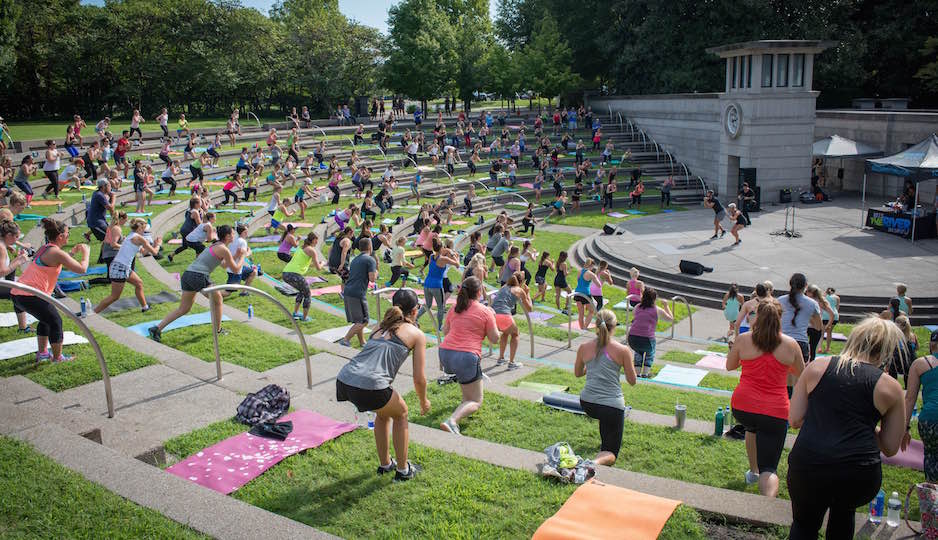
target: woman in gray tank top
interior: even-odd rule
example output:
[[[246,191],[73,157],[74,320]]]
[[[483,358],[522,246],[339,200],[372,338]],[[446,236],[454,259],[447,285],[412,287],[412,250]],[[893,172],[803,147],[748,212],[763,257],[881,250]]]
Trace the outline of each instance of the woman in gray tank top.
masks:
[[[220,265],[232,273],[240,273],[246,252],[242,252],[237,258],[233,257],[227,247],[231,242],[234,236],[234,231],[230,225],[223,225],[217,228],[217,238],[215,242],[199,254],[180,277],[180,282],[182,293],[179,307],[165,316],[159,324],[148,328],[148,332],[151,338],[158,342],[161,342],[161,332],[169,324],[190,311],[194,302],[196,294],[205,288],[211,286],[210,275]],[[222,301],[222,294],[219,290],[209,296],[216,313],[221,313]],[[222,334],[220,320],[213,322]]]
[[[507,346],[509,350],[508,370],[514,370],[522,367],[522,363],[514,361],[519,342],[519,330],[514,321],[512,314],[515,310],[519,299],[525,312],[530,312],[534,307],[527,287],[524,283],[524,274],[519,271],[509,276],[505,285],[494,294],[491,306],[495,314],[497,328],[501,333],[499,340],[499,355],[496,365],[505,365],[505,351]]]
[[[580,345],[577,354],[574,371],[577,378],[586,375],[586,383],[580,395],[580,404],[587,415],[598,420],[601,439],[601,450],[594,459],[594,463],[610,466],[614,464],[622,444],[625,410],[625,404],[620,379],[620,372],[624,369],[627,382],[633,387],[636,383],[636,376],[631,349],[613,339],[617,322],[615,314],[606,308],[597,313],[596,324],[597,340]]]
[[[336,401],[351,401],[359,411],[374,411],[376,415],[374,426],[375,439],[379,461],[378,475],[394,472],[394,482],[412,480],[420,469],[408,460],[408,408],[401,395],[390,386],[409,354],[413,350],[413,373],[414,387],[420,403],[421,414],[427,414],[431,407],[426,395],[425,355],[426,335],[415,325],[418,302],[417,294],[411,290],[397,290],[392,299],[392,307],[387,310],[381,323],[359,353],[346,364],[337,375],[336,386]],[[389,435],[393,441],[396,461],[389,457]]]

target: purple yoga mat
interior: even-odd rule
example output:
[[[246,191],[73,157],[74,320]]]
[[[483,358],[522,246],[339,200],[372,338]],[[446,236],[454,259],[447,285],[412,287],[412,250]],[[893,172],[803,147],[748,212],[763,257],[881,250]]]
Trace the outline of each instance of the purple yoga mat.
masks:
[[[889,457],[881,455],[883,463],[900,467],[923,471],[924,448],[923,444],[920,440],[912,439],[909,446],[906,451],[899,451],[894,457]]]
[[[305,278],[308,284],[323,283],[327,281],[327,280],[319,276],[310,276]]]
[[[255,436],[246,432],[226,439],[206,448],[166,469],[170,473],[224,494],[233,492],[287,457],[305,450],[318,447],[325,442],[357,428],[355,424],[343,423],[307,410],[299,410],[279,418],[278,422],[293,421],[293,430],[285,441]]]
[[[267,235],[269,236],[254,237],[250,237],[249,240],[252,243],[276,242],[280,241],[280,235]]]
[[[155,200],[150,203],[150,204],[155,205],[163,205],[176,204],[182,201],[178,200]]]
[[[529,313],[531,320],[544,321],[549,320],[555,316],[554,314],[541,312],[537,311],[532,311]]]

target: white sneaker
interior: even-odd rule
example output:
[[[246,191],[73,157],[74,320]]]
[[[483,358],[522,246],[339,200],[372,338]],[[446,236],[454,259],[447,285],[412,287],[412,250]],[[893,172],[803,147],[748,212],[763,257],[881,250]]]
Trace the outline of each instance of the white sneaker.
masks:
[[[456,435],[461,435],[460,429],[459,429],[458,425],[450,418],[442,422],[440,426],[442,430],[449,432]]]
[[[749,485],[758,483],[759,479],[759,475],[754,473],[750,470],[747,470],[744,475],[746,484]]]
[[[508,371],[520,369],[524,365],[520,362],[515,361],[513,362],[509,362],[507,368]]]
[[[499,358],[496,362],[496,366],[500,366],[506,364],[507,362],[507,360],[503,358]]]

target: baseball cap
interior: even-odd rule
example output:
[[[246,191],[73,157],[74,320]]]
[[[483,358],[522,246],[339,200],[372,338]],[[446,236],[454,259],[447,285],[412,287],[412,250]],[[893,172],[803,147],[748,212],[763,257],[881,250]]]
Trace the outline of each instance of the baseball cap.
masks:
[[[930,338],[930,342],[934,343],[938,342],[938,330],[936,330],[931,333]]]

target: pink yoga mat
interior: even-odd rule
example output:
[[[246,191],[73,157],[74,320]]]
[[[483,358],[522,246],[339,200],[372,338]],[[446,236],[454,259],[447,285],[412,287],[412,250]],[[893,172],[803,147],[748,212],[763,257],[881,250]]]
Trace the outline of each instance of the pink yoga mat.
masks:
[[[308,284],[323,283],[327,281],[327,280],[319,276],[310,276],[305,278]]]
[[[696,366],[700,367],[720,369],[725,369],[726,365],[726,357],[714,354],[708,354],[695,363]]]
[[[466,221],[458,220],[452,220],[450,223],[450,225],[464,225],[468,223]]]
[[[530,189],[534,189],[533,183],[522,183],[518,186]]]
[[[551,319],[556,315],[550,313],[546,313],[537,311],[532,311],[529,313],[531,320],[541,321],[545,321]]]
[[[924,448],[923,444],[920,440],[912,439],[909,446],[905,452],[901,451],[892,457],[888,457],[882,454],[882,463],[922,471],[923,471]]]
[[[254,436],[246,432],[221,441],[165,469],[170,473],[224,494],[233,492],[287,457],[305,450],[318,447],[325,442],[357,428],[356,424],[342,423],[308,410],[299,410],[281,417],[279,421],[293,421],[293,430],[285,441]]]
[[[174,238],[172,239],[171,239],[167,242],[168,244],[177,245],[181,245],[182,243],[182,239],[178,238]]]
[[[342,291],[341,285],[333,285],[314,289],[311,290],[311,296],[319,296],[327,294],[334,294],[338,293]]]
[[[293,223],[285,223],[284,226],[289,225],[293,225],[295,229],[296,228],[311,228],[316,226],[316,224],[303,222],[297,222]]]

